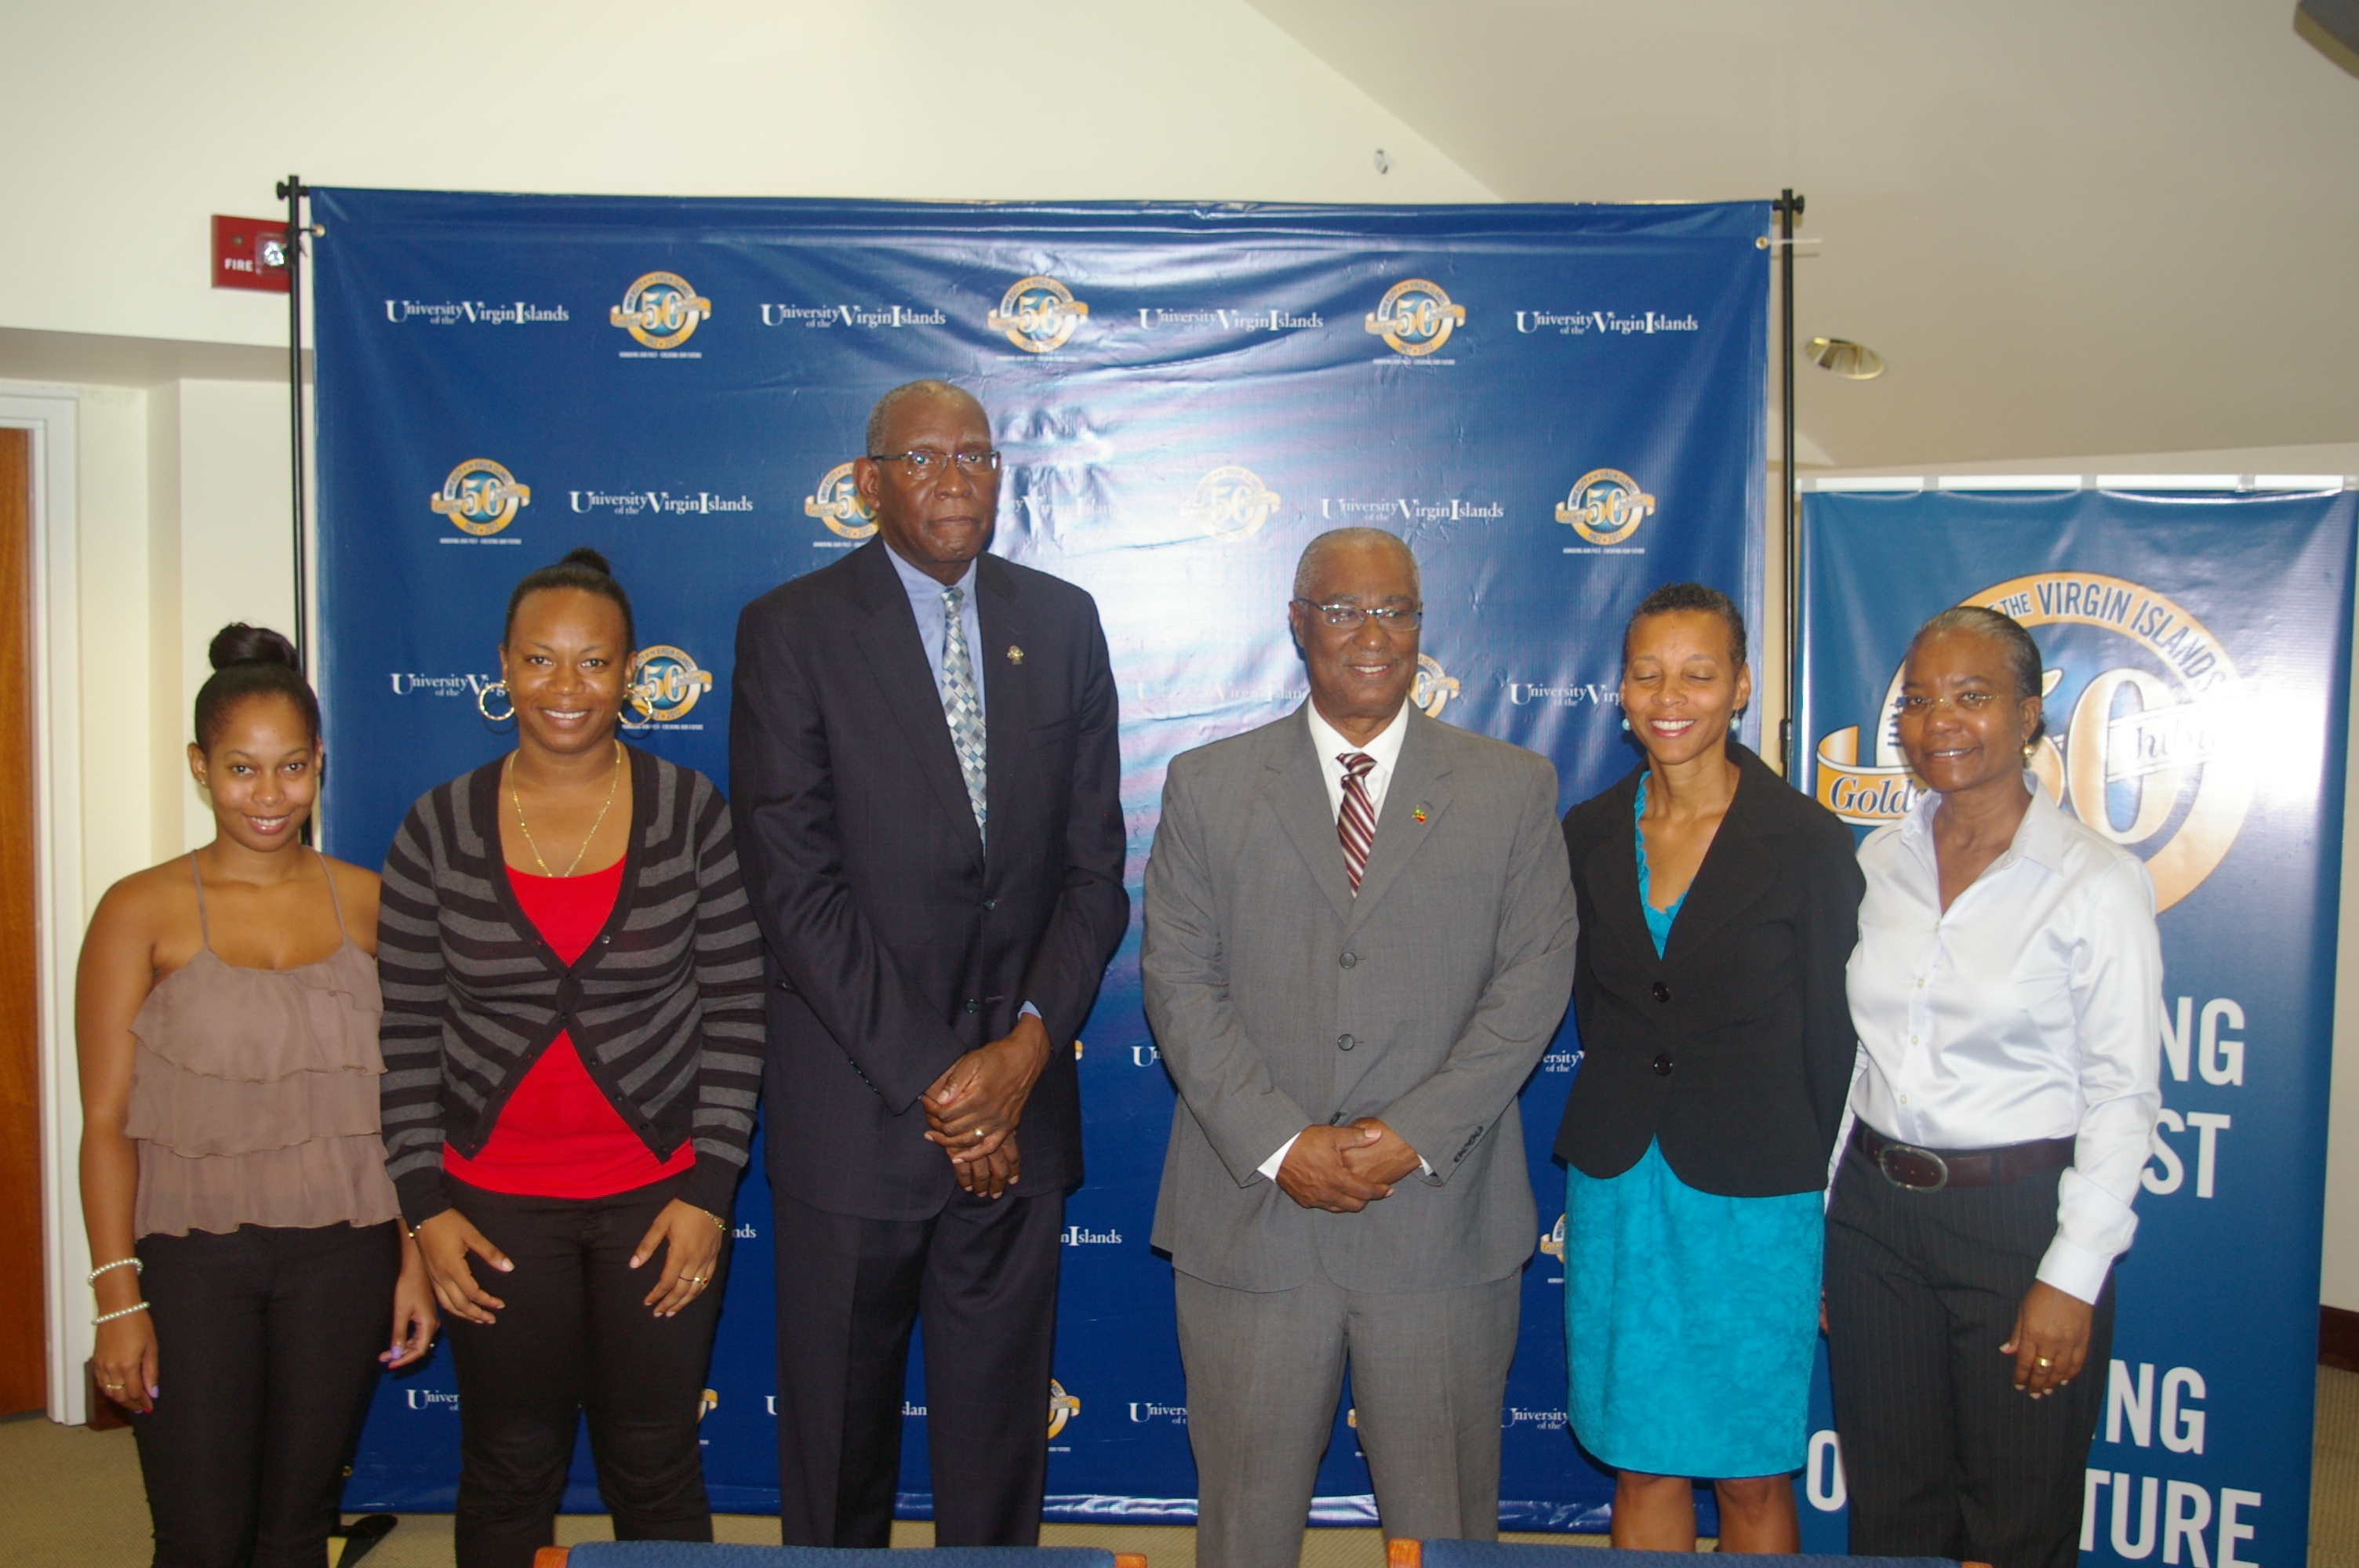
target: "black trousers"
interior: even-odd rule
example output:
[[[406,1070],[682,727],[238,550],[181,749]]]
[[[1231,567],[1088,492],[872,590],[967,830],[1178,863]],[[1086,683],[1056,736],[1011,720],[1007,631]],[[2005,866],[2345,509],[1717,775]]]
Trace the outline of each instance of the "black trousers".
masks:
[[[551,1544],[579,1422],[585,1411],[599,1488],[618,1540],[711,1541],[712,1527],[697,1437],[703,1388],[730,1254],[724,1240],[711,1284],[674,1318],[658,1318],[643,1300],[662,1272],[663,1249],[635,1271],[627,1264],[640,1239],[685,1180],[672,1177],[621,1195],[581,1200],[509,1195],[451,1182],[459,1210],[514,1263],[507,1274],[469,1259],[481,1287],[506,1303],[491,1325],[444,1316],[460,1396],[462,1467],[454,1519],[456,1568],[530,1568],[537,1548]]]
[[[311,1228],[244,1227],[233,1234],[147,1235],[136,1244],[158,1347],[158,1393],[151,1413],[131,1416],[152,1518],[158,1568],[320,1568],[337,1516],[344,1473],[379,1375],[377,1357],[391,1342],[392,1292],[399,1270],[399,1237],[390,1223],[362,1228],[341,1225]]]
[[[2114,1309],[2110,1280],[2095,1306],[2084,1369],[2063,1390],[2036,1401],[2012,1387],[2014,1357],[1999,1354],[2055,1229],[2060,1171],[1995,1186],[1918,1192],[1897,1187],[1854,1150],[1843,1158],[1829,1214],[1824,1273],[1834,1414],[1849,1494],[1849,1547],[1852,1553],[1978,1560],[2000,1568],[2075,1568],[2083,1498],[2083,1469],[2105,1388]]]
[[[907,1352],[914,1320],[923,1320],[928,1441],[937,1545],[1037,1545],[1044,1489],[1055,1314],[1064,1203],[1061,1192],[987,1201],[956,1191],[940,1215],[922,1221],[866,1220],[812,1208],[774,1186],[781,1533],[786,1545],[886,1547],[899,1476]]]

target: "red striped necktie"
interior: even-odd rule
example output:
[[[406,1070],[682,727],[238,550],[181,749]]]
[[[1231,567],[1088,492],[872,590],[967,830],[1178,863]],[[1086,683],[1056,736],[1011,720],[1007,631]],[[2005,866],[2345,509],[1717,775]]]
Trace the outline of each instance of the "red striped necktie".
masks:
[[[1338,822],[1338,834],[1343,850],[1349,882],[1355,896],[1359,889],[1374,838],[1375,815],[1364,780],[1376,765],[1376,760],[1364,752],[1340,753],[1337,760],[1344,768],[1342,806]]]

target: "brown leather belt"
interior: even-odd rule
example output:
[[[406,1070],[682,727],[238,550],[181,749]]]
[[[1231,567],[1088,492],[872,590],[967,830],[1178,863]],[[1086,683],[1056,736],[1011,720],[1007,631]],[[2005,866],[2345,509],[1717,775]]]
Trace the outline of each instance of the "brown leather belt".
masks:
[[[2075,1138],[2043,1140],[1969,1152],[1934,1151],[1886,1139],[1864,1121],[1856,1122],[1852,1141],[1855,1150],[1896,1185],[1918,1191],[2003,1184],[2025,1176],[2069,1166],[2075,1156]]]

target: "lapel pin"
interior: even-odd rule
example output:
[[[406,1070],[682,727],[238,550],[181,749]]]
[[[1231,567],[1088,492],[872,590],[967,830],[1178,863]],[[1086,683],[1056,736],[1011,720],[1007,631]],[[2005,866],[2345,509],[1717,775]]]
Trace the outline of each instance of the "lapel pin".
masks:
[[[1428,806],[1421,803],[1413,809],[1411,814],[1414,821],[1421,825],[1428,821],[1429,813]]]
[[[1024,662],[1024,653],[1020,646],[1011,644],[1006,651],[1006,657],[1010,664],[1019,665]]]

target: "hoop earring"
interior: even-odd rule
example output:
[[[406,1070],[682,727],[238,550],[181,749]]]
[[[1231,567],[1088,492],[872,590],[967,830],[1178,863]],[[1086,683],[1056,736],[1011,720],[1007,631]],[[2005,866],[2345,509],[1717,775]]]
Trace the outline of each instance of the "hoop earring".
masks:
[[[514,703],[505,681],[495,681],[477,689],[476,703],[479,712],[487,723],[496,724],[507,721],[515,717]],[[490,713],[488,703],[494,693],[508,700],[509,705],[506,712],[497,715]]]

